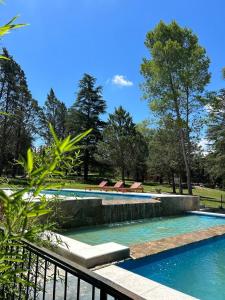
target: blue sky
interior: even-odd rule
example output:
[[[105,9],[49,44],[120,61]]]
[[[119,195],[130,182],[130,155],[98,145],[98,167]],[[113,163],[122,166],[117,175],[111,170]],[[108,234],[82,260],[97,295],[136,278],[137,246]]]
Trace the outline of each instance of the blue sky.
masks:
[[[13,16],[20,13],[20,21],[29,23],[29,26],[7,36],[2,43],[14,57],[24,70],[27,76],[29,86],[34,98],[41,104],[45,103],[46,95],[51,87],[55,90],[56,95],[69,106],[74,102],[78,82],[84,72],[90,73],[97,78],[97,83],[104,87],[104,97],[107,101],[108,112],[112,112],[120,104],[132,114],[135,123],[151,116],[147,103],[141,99],[141,91],[139,86],[142,81],[140,73],[140,64],[143,57],[148,56],[144,43],[146,33],[153,28],[161,20],[168,22],[175,20],[181,25],[189,27],[199,36],[200,44],[205,47],[211,60],[212,79],[208,89],[217,89],[225,87],[225,83],[222,79],[221,70],[225,65],[225,1],[221,0],[208,1],[198,0],[159,0],[155,1],[147,0],[5,0],[5,4],[1,6],[1,24],[8,20]]]

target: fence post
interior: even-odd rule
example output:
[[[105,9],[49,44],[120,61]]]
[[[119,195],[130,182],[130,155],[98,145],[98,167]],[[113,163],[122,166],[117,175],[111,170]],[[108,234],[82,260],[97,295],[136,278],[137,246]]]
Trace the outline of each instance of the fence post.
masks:
[[[100,300],[107,300],[107,294],[102,288],[100,291]]]

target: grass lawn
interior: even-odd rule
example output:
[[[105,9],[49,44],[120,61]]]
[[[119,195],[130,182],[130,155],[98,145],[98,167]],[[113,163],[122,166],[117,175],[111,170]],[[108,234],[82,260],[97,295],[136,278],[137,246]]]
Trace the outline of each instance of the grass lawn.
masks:
[[[220,202],[214,202],[211,200],[216,200],[220,201],[221,195],[223,196],[223,200],[225,203],[225,191],[203,187],[195,187],[193,190],[193,194],[202,197],[201,204],[211,207],[215,207],[216,208],[220,206]],[[157,193],[161,190],[161,193],[171,193],[172,189],[170,185],[166,184],[162,184],[162,185],[154,183],[150,183],[148,184],[144,184],[144,191],[146,192],[153,193]],[[74,180],[64,178],[66,179],[60,179],[60,184],[61,183],[63,184],[63,188],[83,189],[89,186],[97,187],[97,184],[83,183],[78,182]],[[22,186],[25,181],[21,179],[10,179],[8,184],[4,183],[2,179],[0,186],[1,187],[9,187]],[[126,181],[126,185],[129,186],[132,184],[132,181]],[[59,182],[59,180],[55,179],[50,181],[55,182],[53,183]],[[187,190],[184,190],[184,194],[187,194]],[[224,202],[224,206],[225,208],[225,204]]]

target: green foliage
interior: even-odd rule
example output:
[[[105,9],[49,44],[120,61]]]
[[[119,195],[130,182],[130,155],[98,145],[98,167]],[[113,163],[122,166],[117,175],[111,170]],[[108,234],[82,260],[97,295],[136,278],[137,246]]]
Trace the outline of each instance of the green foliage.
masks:
[[[41,135],[44,139],[47,145],[51,144],[52,138],[51,132],[49,130],[48,126],[47,126],[49,122],[51,123],[58,137],[64,138],[66,134],[66,127],[67,109],[64,103],[57,99],[57,98],[53,90],[54,89],[51,89],[48,95],[43,108],[40,114]]]
[[[27,176],[28,186],[7,193],[3,190],[0,190],[1,224],[3,229],[0,233],[0,287],[4,286],[6,292],[10,292],[18,284],[29,284],[26,280],[26,270],[21,267],[27,258],[24,258],[22,245],[20,243],[23,238],[27,239],[40,245],[44,243],[41,237],[41,233],[52,228],[52,223],[41,222],[40,217],[50,214],[52,211],[51,206],[45,195],[39,193],[44,189],[60,187],[55,183],[50,184],[45,181],[55,175],[63,174],[62,169],[59,173],[58,169],[62,163],[74,160],[74,152],[79,154],[79,148],[78,143],[89,134],[91,130],[87,131],[72,138],[69,136],[64,139],[58,138],[50,124],[50,130],[52,134],[54,143],[49,151],[49,158],[43,160],[37,159],[32,150],[28,149],[26,158],[21,158],[18,162],[24,169]]]
[[[38,133],[38,120],[39,108],[36,100],[33,99],[28,87],[25,75],[21,68],[8,53],[6,49],[4,49],[4,55],[10,59],[8,60],[0,60],[0,110],[2,113],[0,116],[0,140],[5,142],[0,143],[0,173],[10,173],[14,176],[19,172],[18,166],[11,164],[19,158],[19,154],[26,155],[27,148],[31,146],[34,134]]]
[[[119,170],[122,180],[124,181],[126,172],[127,173],[135,172],[134,177],[140,178],[142,171],[144,176],[145,169],[144,171],[145,160],[148,151],[146,143],[141,133],[137,131],[133,122],[132,118],[128,112],[126,112],[121,106],[116,109],[114,113],[109,115],[109,118],[106,126],[103,132],[103,137],[102,141],[99,141],[97,148],[96,158],[100,163],[105,164],[114,169],[114,171]]]
[[[225,186],[225,171],[223,167],[225,164],[225,89],[221,89],[218,93],[210,93],[209,97],[211,101],[210,100],[209,113],[209,125],[207,135],[209,141],[210,147],[210,153],[206,157],[205,162],[208,173],[214,184],[218,184],[224,188]]]
[[[67,125],[67,129],[70,134],[75,134],[81,130],[84,131],[92,127],[92,133],[88,137],[83,140],[82,147],[82,152],[81,150],[84,172],[84,180],[87,180],[90,166],[97,163],[94,159],[94,154],[96,150],[96,146],[101,137],[102,130],[105,124],[100,118],[101,114],[105,113],[106,103],[102,95],[102,87],[100,86],[95,87],[96,79],[92,76],[88,74],[84,74],[83,78],[79,81],[79,90],[77,94],[77,98],[73,106],[69,109],[68,116]]]
[[[201,110],[204,105],[204,100],[201,96],[205,86],[210,80],[210,75],[208,71],[209,65],[209,61],[204,48],[199,45],[197,36],[189,29],[180,27],[175,21],[167,25],[161,21],[154,30],[147,33],[145,44],[151,55],[150,59],[144,58],[141,67],[141,72],[145,79],[143,86],[144,98],[149,100],[151,109],[161,118],[170,117],[174,120],[179,133],[179,141],[181,145],[183,158],[185,164],[189,193],[192,193],[191,188],[191,161],[190,157],[191,153],[190,145],[191,139],[200,127],[199,122],[201,114]]]
[[[17,21],[18,16],[13,17],[8,23],[7,23],[1,26],[0,27],[0,39],[7,34],[13,30],[26,26],[28,24],[15,24],[16,19]],[[0,55],[0,59],[4,59],[6,60],[10,59],[8,57],[4,55]]]

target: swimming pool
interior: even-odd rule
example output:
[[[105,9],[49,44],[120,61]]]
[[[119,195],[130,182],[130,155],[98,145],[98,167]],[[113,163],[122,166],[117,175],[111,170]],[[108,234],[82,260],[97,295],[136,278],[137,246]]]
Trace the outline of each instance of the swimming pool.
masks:
[[[208,216],[187,214],[182,216],[174,217],[167,217],[148,219],[124,223],[120,223],[97,226],[88,227],[72,229],[65,231],[62,235],[93,245],[108,242],[115,242],[126,245],[142,243],[159,239],[204,229],[215,226],[225,225],[225,218]]]
[[[224,286],[225,280],[225,236],[211,239],[197,243],[197,244],[185,246],[177,249],[158,254],[143,259],[128,261],[118,265],[123,268],[178,290],[185,293],[203,300],[213,300],[211,299],[221,300],[225,300],[225,290]]]
[[[143,200],[144,199],[149,199],[153,196],[149,194],[133,193],[106,192],[91,191],[73,190],[62,189],[60,190],[45,190],[41,192],[44,194],[49,194],[72,197],[97,197],[106,200],[122,200],[126,199],[130,200],[135,199],[139,199]]]

